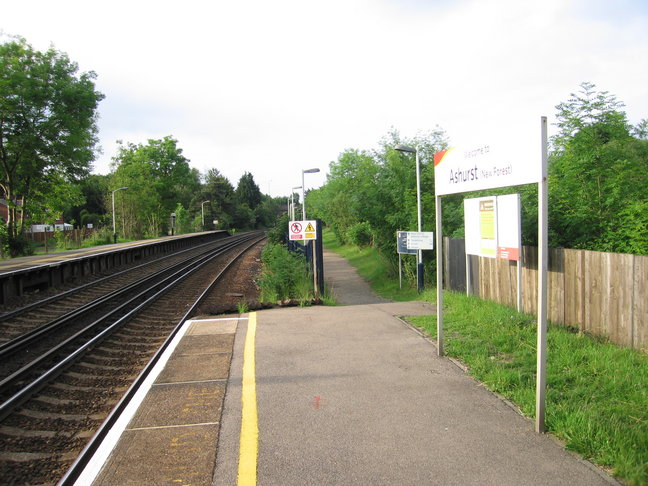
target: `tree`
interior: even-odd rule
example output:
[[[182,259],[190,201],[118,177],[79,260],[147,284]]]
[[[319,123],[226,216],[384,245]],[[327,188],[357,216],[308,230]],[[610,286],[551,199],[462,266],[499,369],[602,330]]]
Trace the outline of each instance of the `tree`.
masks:
[[[167,232],[170,214],[176,210],[178,203],[186,207],[190,204],[189,198],[199,190],[200,184],[198,172],[190,168],[188,160],[182,155],[182,151],[177,145],[177,141],[168,136],[158,140],[150,139],[146,145],[130,143],[120,147],[117,155],[113,160],[114,171],[111,177],[111,188],[129,187],[119,195],[124,204],[119,204],[122,226],[129,237],[154,237]]]
[[[45,52],[35,51],[23,38],[15,38],[0,44],[0,191],[9,208],[7,227],[8,239],[13,239],[24,227],[27,214],[36,214],[44,208],[51,212],[60,214],[70,202],[67,198],[57,198],[53,191],[59,194],[64,190],[60,187],[88,174],[94,157],[94,148],[97,142],[97,106],[104,96],[94,89],[94,72],[78,73],[78,66],[64,54],[52,48]],[[22,224],[18,229],[19,213],[22,213]]]
[[[636,211],[645,210],[648,199],[648,141],[632,137],[632,127],[621,109],[624,105],[606,92],[597,92],[591,83],[582,83],[580,94],[572,94],[570,100],[557,106],[559,134],[553,139],[554,149],[550,157],[549,180],[551,246],[622,252],[631,251],[648,254],[648,242],[645,238],[646,229],[635,228],[637,220]]]
[[[261,193],[259,188],[255,182],[252,173],[245,172],[239,180],[236,190],[236,194],[239,204],[246,204],[250,209],[254,210],[261,202]]]
[[[84,200],[82,204],[68,208],[65,212],[65,218],[67,222],[73,222],[84,228],[88,223],[98,226],[107,213],[106,197],[109,192],[109,176],[105,175],[100,175],[92,174],[78,181],[78,185]]]
[[[224,229],[229,229],[233,221],[236,210],[236,196],[234,188],[228,179],[220,173],[219,169],[213,168],[206,173],[203,187],[199,197],[194,200],[193,206],[200,210],[200,205],[202,201],[209,200],[209,205],[211,212],[219,222],[219,228]]]

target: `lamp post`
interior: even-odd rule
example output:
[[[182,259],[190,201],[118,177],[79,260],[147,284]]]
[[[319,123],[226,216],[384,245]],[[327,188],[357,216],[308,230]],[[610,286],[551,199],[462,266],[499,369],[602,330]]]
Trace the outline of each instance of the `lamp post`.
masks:
[[[420,169],[419,154],[417,148],[405,145],[399,144],[394,147],[397,151],[415,154],[416,164],[417,201],[417,212],[418,232],[422,232],[422,213],[421,202],[420,179]],[[424,272],[422,250],[417,250],[417,289],[419,293],[423,290]]]
[[[126,190],[129,188],[127,187],[121,187],[112,191],[112,208],[113,230],[113,239],[115,244],[117,241],[116,225],[115,208],[115,193],[118,191],[122,190]]]
[[[294,221],[295,217],[294,212],[295,214],[294,207],[294,191],[298,189],[302,189],[303,186],[296,186],[292,188],[291,193],[291,220]]]
[[[202,224],[202,229],[204,232],[205,227],[204,210],[204,206],[206,203],[210,203],[210,201],[208,199],[207,201],[203,201],[201,204],[201,208]]]
[[[304,174],[307,173],[316,173],[320,171],[320,169],[318,168],[314,168],[310,169],[302,170],[302,220],[304,221],[306,220],[305,205],[305,195]]]

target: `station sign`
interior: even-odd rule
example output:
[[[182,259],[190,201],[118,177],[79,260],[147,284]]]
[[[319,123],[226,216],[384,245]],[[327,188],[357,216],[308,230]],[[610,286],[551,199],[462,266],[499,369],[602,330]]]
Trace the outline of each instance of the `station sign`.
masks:
[[[505,136],[495,135],[479,142],[475,140],[465,140],[462,145],[439,152],[434,155],[435,191],[437,196],[536,183],[543,181],[542,160],[538,145],[535,121],[531,119],[518,119],[512,129],[506,131]]]
[[[303,221],[290,221],[288,231],[290,241],[291,240],[313,240],[317,239],[316,220],[307,220]]]
[[[397,231],[397,253],[402,254],[416,254],[418,250],[412,249],[408,249],[407,244],[407,238],[408,232],[404,231]]]
[[[411,232],[407,232],[407,248],[410,250],[434,250],[434,232]]]

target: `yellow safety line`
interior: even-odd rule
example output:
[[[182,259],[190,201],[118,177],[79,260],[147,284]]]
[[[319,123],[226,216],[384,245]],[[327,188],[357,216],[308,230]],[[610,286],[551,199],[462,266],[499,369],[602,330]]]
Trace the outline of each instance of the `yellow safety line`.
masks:
[[[238,472],[237,481],[237,486],[255,486],[257,477],[258,435],[258,423],[256,393],[255,364],[255,340],[257,319],[255,311],[249,315],[248,325],[244,349],[242,391],[242,413]]]

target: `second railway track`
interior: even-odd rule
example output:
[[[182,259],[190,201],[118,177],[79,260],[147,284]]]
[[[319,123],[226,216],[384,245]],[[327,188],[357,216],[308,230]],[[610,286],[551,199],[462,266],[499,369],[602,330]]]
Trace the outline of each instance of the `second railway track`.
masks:
[[[178,271],[165,272],[165,281],[155,280],[150,290],[136,290],[143,295],[133,301],[128,309],[114,310],[123,305],[123,296],[118,303],[100,304],[101,311],[88,311],[80,327],[92,327],[90,321],[99,322],[106,313],[114,316],[93,331],[66,330],[62,338],[39,338],[36,343],[21,347],[7,355],[10,359],[3,358],[0,415],[0,484],[54,484],[61,478],[137,376],[191,310],[211,282],[239,255],[262,240],[262,235],[256,234],[238,239],[232,248],[221,244],[209,260],[202,262],[183,262],[183,266],[196,268],[189,274]],[[42,343],[58,342],[56,352]],[[54,320],[72,311],[64,308]],[[40,359],[35,369],[27,371],[31,364]],[[43,328],[49,323],[40,323],[36,328]],[[49,353],[48,358],[38,358]],[[78,328],[79,324],[69,325]]]

